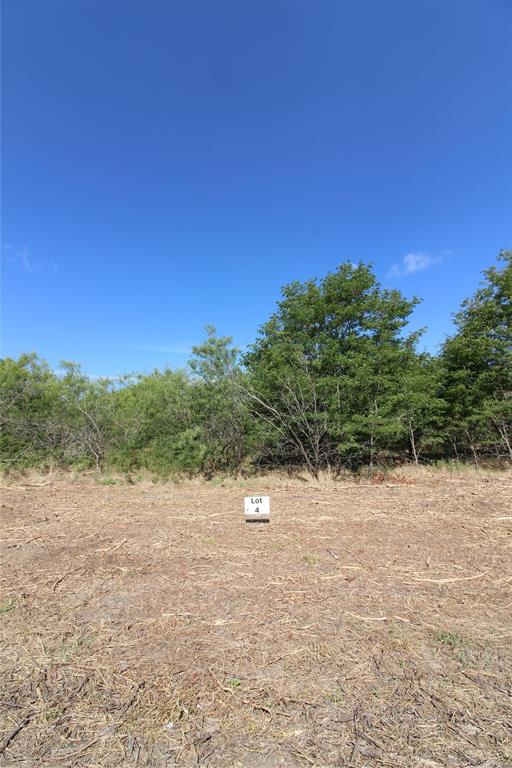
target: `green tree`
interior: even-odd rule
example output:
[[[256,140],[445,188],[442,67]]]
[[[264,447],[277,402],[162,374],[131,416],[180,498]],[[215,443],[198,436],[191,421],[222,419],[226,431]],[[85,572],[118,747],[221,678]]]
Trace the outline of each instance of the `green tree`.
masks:
[[[441,357],[444,373],[444,396],[448,405],[446,431],[457,453],[469,447],[477,464],[480,451],[503,450],[512,462],[512,251],[502,251],[498,258],[503,267],[493,266],[484,272],[484,281],[474,295],[464,301],[459,312],[455,316],[457,331],[444,345]]]
[[[53,464],[117,468],[128,472],[142,466],[160,476],[237,471],[250,464],[273,466],[301,465],[317,478],[323,468],[355,467],[383,460],[409,459],[417,463],[453,450],[458,459],[472,455],[476,464],[484,453],[512,459],[512,252],[501,252],[498,264],[485,271],[483,284],[455,315],[456,331],[437,358],[415,351],[420,333],[407,333],[406,327],[416,300],[382,288],[369,266],[345,264],[321,279],[285,285],[281,301],[242,361],[230,337],[220,337],[208,326],[206,339],[194,348],[188,371],[157,370],[148,375],[129,375],[117,380],[91,380],[75,363],[63,362],[58,374],[34,354],[0,360],[0,462],[3,467],[49,466]]]
[[[0,360],[0,455],[2,463],[6,466],[29,466],[37,463],[58,460],[59,447],[61,443],[62,427],[61,421],[56,417],[60,395],[58,379],[45,362],[34,353],[21,355],[17,360],[6,358]]]
[[[242,385],[243,374],[238,364],[239,350],[235,348],[231,337],[220,337],[216,335],[216,329],[212,326],[206,326],[207,337],[203,342],[192,349],[193,357],[189,362],[193,378],[193,398],[195,414],[205,448],[205,460],[204,469],[209,473],[220,470],[239,470],[248,454],[251,440],[251,419]]]
[[[341,462],[356,464],[368,461],[372,465],[378,452],[384,450],[398,430],[395,395],[419,334],[404,336],[403,332],[416,301],[408,300],[397,291],[383,290],[369,266],[346,263],[321,280],[311,280],[304,283],[295,282],[285,287],[277,311],[262,328],[258,339],[244,361],[250,373],[253,396],[260,399],[260,413],[273,425],[278,443],[296,446],[296,460],[305,462],[314,475],[323,466],[337,466]],[[309,393],[305,399],[298,391],[290,400],[289,386],[295,379],[295,386]],[[296,374],[301,365],[309,380],[308,388]],[[302,432],[297,430],[297,423],[304,425]],[[294,413],[290,412],[291,402],[295,402]]]
[[[59,368],[65,373],[60,379],[60,391],[58,415],[66,429],[66,433],[62,440],[62,446],[66,460],[70,463],[83,460],[88,463],[93,463],[96,469],[100,470],[104,468],[108,452],[111,448],[114,429],[115,407],[114,393],[116,384],[113,380],[106,378],[91,380],[81,369],[79,365],[68,361],[62,361]]]
[[[398,439],[405,443],[414,463],[418,466],[423,455],[437,455],[443,451],[443,429],[446,406],[441,390],[441,371],[438,359],[427,354],[412,354],[409,358],[396,392],[396,405],[399,416],[399,423]]]
[[[193,405],[192,388],[185,371],[173,371],[168,369],[145,375],[133,376],[115,392],[115,420],[113,441],[109,459],[115,465],[127,473],[140,467],[162,476],[178,474],[195,474],[201,471],[205,453]]]

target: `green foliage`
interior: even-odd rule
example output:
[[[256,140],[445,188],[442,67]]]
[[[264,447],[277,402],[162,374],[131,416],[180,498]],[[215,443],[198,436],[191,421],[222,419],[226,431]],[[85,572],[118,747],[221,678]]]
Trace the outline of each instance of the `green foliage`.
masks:
[[[114,483],[107,472],[131,473],[146,470],[158,478],[203,475],[210,478],[260,466],[306,468],[315,478],[325,469],[340,473],[345,467],[371,471],[376,462],[414,461],[447,462],[472,457],[477,465],[483,455],[512,460],[512,252],[502,252],[498,264],[485,272],[483,284],[455,315],[456,331],[437,358],[415,351],[420,333],[407,334],[407,325],[417,299],[408,300],[399,292],[382,288],[369,266],[346,263],[322,279],[285,285],[280,303],[242,360],[230,337],[217,336],[215,329],[208,325],[205,341],[195,347],[187,370],[163,370],[144,375],[128,375],[118,380],[90,380],[75,363],[62,362],[58,374],[33,353],[0,360],[0,465],[3,469],[58,466],[89,467],[104,473],[102,483]]]
[[[395,403],[399,417],[399,426],[397,436],[401,443],[407,441],[410,452],[415,463],[419,464],[421,456],[426,455],[434,456],[443,449],[443,427],[446,409],[446,404],[442,396],[441,368],[437,359],[425,354],[410,356],[402,373],[400,390],[397,390]]]
[[[512,251],[502,251],[498,259],[505,265],[501,270],[494,266],[485,271],[485,281],[472,297],[463,302],[461,310],[455,315],[457,331],[445,344],[441,355],[444,377],[444,398],[447,404],[446,435],[457,454],[471,452],[478,465],[478,453],[494,451],[499,455],[504,452],[512,461]]]
[[[14,600],[9,600],[4,603],[0,605],[0,615],[8,613],[16,608]]]
[[[261,330],[259,337],[245,361],[250,374],[251,394],[255,412],[268,426],[268,451],[278,463],[305,463],[315,476],[323,466],[355,465],[368,462],[372,465],[378,452],[400,445],[400,411],[397,397],[402,381],[415,358],[413,350],[419,334],[402,335],[416,300],[406,300],[399,292],[382,289],[370,268],[362,263],[357,266],[346,263],[320,281],[296,282],[285,287],[277,311]]]
[[[3,463],[20,467],[31,466],[60,458],[62,427],[59,417],[61,406],[59,395],[59,381],[45,362],[40,360],[35,354],[24,354],[17,360],[7,358],[0,360],[0,455]]]
[[[190,363],[192,375],[193,406],[203,444],[206,448],[203,460],[203,470],[210,476],[218,470],[235,471],[241,467],[245,458],[250,451],[254,426],[240,386],[244,376],[238,364],[239,350],[233,347],[231,337],[217,337],[214,326],[207,326],[207,339],[192,350],[194,356]]]
[[[436,638],[437,641],[451,648],[459,648],[464,645],[464,641],[462,637],[458,633],[448,632],[442,632],[437,633]]]

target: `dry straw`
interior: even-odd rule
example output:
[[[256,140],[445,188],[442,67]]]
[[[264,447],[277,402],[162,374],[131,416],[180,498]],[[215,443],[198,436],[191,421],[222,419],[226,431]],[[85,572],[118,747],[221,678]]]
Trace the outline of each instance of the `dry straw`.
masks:
[[[108,484],[62,476],[20,479],[5,486],[2,493],[1,708],[0,762],[20,767],[99,766],[197,766],[271,768],[279,766],[381,766],[429,768],[473,766],[503,768],[512,764],[512,494],[511,474],[426,473],[388,476],[378,482],[310,483],[276,476],[221,484]],[[243,523],[242,500],[246,492],[267,493],[272,501],[272,523],[263,530]]]

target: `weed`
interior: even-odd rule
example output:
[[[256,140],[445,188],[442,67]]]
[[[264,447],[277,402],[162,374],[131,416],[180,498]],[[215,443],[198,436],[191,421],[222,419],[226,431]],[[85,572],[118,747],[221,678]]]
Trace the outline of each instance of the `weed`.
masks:
[[[9,612],[15,608],[15,603],[12,599],[0,605],[0,614],[4,614]]]
[[[388,633],[391,638],[396,639],[401,639],[401,632],[399,627],[395,624],[390,624],[388,629]]]
[[[73,637],[68,640],[64,641],[62,651],[63,649],[63,657],[66,662],[73,657],[73,655],[77,653],[86,646],[89,642],[86,637],[82,636],[76,636],[78,637]]]
[[[436,640],[441,643],[453,649],[460,648],[464,645],[464,641],[462,637],[457,633],[445,632],[438,632],[436,635]]]
[[[208,537],[203,537],[201,540],[202,543],[206,545],[213,545],[216,543],[214,539],[211,537],[210,537],[206,536]]]
[[[235,688],[241,686],[242,682],[238,677],[232,677],[227,680],[227,684],[232,687]]]
[[[312,554],[305,554],[303,557],[304,561],[309,565],[313,565],[319,562],[319,557],[316,555]]]
[[[56,721],[63,714],[62,710],[57,707],[51,707],[42,714],[43,719],[48,723],[52,723]]]

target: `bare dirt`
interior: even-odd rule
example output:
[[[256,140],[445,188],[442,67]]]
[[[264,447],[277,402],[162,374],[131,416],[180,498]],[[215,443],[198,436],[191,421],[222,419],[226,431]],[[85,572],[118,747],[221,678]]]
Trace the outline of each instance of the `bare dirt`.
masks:
[[[504,768],[512,763],[512,474],[468,475],[428,475],[404,482],[320,484],[272,479],[225,485],[106,485],[64,477],[11,482],[2,488],[0,714],[0,764],[57,768],[63,766],[194,766],[264,768],[307,766],[389,766],[407,768],[459,767]],[[271,525],[246,525],[242,513],[243,496],[253,492],[271,495]]]

